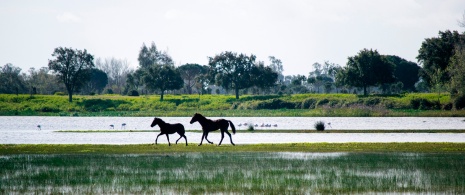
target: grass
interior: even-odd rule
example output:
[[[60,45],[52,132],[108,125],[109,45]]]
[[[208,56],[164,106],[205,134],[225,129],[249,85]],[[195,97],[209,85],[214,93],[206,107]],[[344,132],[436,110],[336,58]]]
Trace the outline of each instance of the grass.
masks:
[[[156,145],[150,144],[118,145],[71,144],[4,144],[0,145],[0,155],[25,154],[159,154],[185,152],[212,152],[216,153],[221,152],[419,152],[438,153],[465,152],[465,143],[438,143],[427,142],[423,143],[301,143],[279,144],[250,144],[233,146],[229,145],[220,146],[212,145],[206,145],[198,146],[192,143],[188,146],[181,144],[169,146],[166,144],[160,144]]]
[[[75,95],[72,103],[67,102],[67,96],[43,95],[36,95],[32,97],[28,95],[17,95],[0,94],[0,115],[45,116],[148,116],[181,117],[190,116],[197,111],[209,116],[253,116],[257,117],[304,116],[311,116],[315,117],[324,116],[374,117],[383,116],[465,116],[465,110],[444,110],[445,105],[451,102],[449,95],[444,94],[440,96],[439,103],[435,103],[438,99],[437,94],[430,94],[414,93],[410,94],[386,96],[381,95],[359,96],[352,94],[315,94],[277,95],[263,95],[259,96],[243,95],[237,101],[233,95],[166,95],[163,102],[159,101],[159,95],[151,95],[135,97],[130,96],[110,95],[85,96]],[[415,100],[421,100],[427,103],[420,105],[414,105]]]
[[[27,154],[0,156],[0,194],[169,194],[320,194],[339,194],[406,193],[461,194],[465,193],[465,153],[348,153],[344,152],[328,153],[284,152],[214,152],[174,153],[165,154],[156,153],[148,154]]]

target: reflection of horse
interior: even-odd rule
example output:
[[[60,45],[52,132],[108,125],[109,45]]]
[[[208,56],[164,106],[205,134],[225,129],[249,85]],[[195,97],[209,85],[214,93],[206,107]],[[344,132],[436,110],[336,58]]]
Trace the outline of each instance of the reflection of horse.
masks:
[[[228,120],[223,119],[213,120],[208,119],[198,113],[195,113],[190,122],[192,124],[195,122],[199,122],[202,127],[203,133],[201,141],[199,145],[199,146],[203,144],[202,143],[204,138],[208,143],[213,144],[213,142],[209,141],[207,138],[208,134],[210,131],[214,131],[220,129],[221,131],[221,139],[218,145],[221,145],[222,142],[224,137],[224,133],[228,134],[229,137],[232,145],[235,145],[232,140],[231,134],[228,131],[228,127],[231,126],[232,131],[235,135],[236,130],[232,122]]]
[[[170,124],[165,122],[161,119],[159,118],[155,118],[152,123],[151,126],[152,127],[156,126],[154,125],[159,125],[161,133],[158,135],[155,141],[155,144],[157,144],[157,140],[160,135],[166,134],[166,136],[168,140],[169,146],[170,144],[169,138],[168,134],[172,134],[177,133],[181,136],[176,142],[176,145],[183,136],[186,142],[186,146],[188,145],[186,136],[184,135],[185,133],[185,129],[183,125],[179,123],[174,124]]]

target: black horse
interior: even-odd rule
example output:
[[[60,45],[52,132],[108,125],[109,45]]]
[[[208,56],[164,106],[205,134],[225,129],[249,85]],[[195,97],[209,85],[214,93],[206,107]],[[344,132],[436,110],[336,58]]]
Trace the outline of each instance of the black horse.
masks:
[[[224,133],[228,134],[232,145],[235,145],[232,140],[231,134],[228,131],[228,126],[231,126],[232,131],[235,135],[236,132],[235,127],[231,121],[223,119],[213,120],[208,119],[198,113],[195,113],[190,122],[192,124],[195,122],[199,122],[202,127],[203,132],[202,139],[199,145],[199,146],[203,144],[202,143],[204,138],[208,143],[213,144],[213,142],[209,141],[207,138],[208,134],[210,131],[214,131],[220,129],[221,131],[221,139],[218,145],[219,146],[222,142],[224,137]]]
[[[159,118],[155,118],[152,123],[151,126],[152,127],[156,126],[154,125],[159,125],[161,133],[158,135],[155,141],[155,144],[157,144],[157,140],[160,135],[166,134],[168,141],[170,147],[170,143],[168,134],[173,134],[177,132],[181,137],[176,141],[176,145],[183,136],[186,142],[186,146],[188,145],[186,136],[185,135],[185,129],[183,125],[179,123],[174,124],[170,124],[165,122],[161,119]]]

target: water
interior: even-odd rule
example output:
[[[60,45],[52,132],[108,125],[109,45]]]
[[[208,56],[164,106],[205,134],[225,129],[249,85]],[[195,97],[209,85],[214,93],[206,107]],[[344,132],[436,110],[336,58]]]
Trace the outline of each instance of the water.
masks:
[[[398,129],[465,129],[465,118],[444,117],[328,117],[226,117],[226,119],[231,120],[239,131],[233,137],[233,141],[237,144],[270,143],[322,142],[338,143],[351,142],[465,142],[465,134],[461,133],[333,133],[329,134],[323,133],[314,134],[298,133],[239,133],[247,128],[244,123],[257,124],[256,129],[314,129],[313,124],[320,120],[331,124],[328,129],[360,130],[367,129],[393,130]],[[59,130],[109,130],[112,123],[115,130],[125,129],[130,130],[159,130],[158,126],[153,128],[149,127],[154,117],[27,117],[1,116],[0,121],[0,144],[131,144],[153,143],[158,132],[126,132],[104,133],[71,133],[55,132]],[[201,130],[199,123],[189,124],[190,117],[164,117],[165,122],[172,123],[182,123],[187,130]],[[188,143],[200,143],[201,133],[187,132]],[[221,133],[211,133],[208,138],[217,144],[221,138]],[[167,143],[166,136],[160,136],[157,143]],[[175,134],[170,136],[171,144],[180,137]],[[226,134],[222,144],[231,144]],[[271,125],[271,127],[260,127],[262,123]],[[41,130],[38,130],[37,124],[41,126]],[[179,141],[184,145],[184,139]],[[125,128],[121,125],[126,122]],[[217,119],[216,116],[210,119]],[[276,123],[277,127],[273,127]]]

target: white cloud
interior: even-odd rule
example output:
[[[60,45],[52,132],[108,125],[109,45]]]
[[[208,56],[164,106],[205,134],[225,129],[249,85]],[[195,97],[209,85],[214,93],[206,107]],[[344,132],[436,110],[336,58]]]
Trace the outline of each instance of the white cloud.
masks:
[[[65,12],[61,14],[56,16],[56,18],[59,22],[66,23],[79,23],[81,22],[81,18],[80,18],[74,14],[69,12]]]

